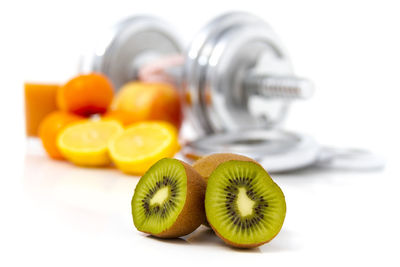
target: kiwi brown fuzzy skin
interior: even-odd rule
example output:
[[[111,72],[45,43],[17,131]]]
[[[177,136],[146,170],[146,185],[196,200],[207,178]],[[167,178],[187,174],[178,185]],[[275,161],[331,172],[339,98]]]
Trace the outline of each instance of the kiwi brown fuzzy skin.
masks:
[[[195,230],[204,222],[206,217],[205,212],[204,203],[206,184],[201,175],[196,172],[193,167],[188,164],[184,162],[180,161],[183,165],[185,169],[186,173],[187,181],[187,191],[185,203],[183,208],[173,225],[168,229],[165,230],[158,234],[150,233],[149,234],[162,238],[175,238],[183,236],[191,233]]]
[[[253,162],[259,164],[254,159],[241,155],[237,154],[227,153],[215,153],[217,154],[212,154],[201,158],[195,162],[194,161],[193,167],[204,179],[207,183],[209,177],[214,170],[222,163],[232,160],[247,161]]]

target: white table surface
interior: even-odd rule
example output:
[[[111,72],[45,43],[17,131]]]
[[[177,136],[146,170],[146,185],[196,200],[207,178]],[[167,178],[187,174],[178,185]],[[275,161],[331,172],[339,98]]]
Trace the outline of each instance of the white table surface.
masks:
[[[296,264],[311,266],[332,266],[369,264],[383,266],[394,266],[400,263],[397,256],[399,249],[399,212],[398,176],[393,174],[394,169],[389,165],[382,171],[364,173],[326,170],[309,168],[295,173],[272,175],[285,194],[287,203],[287,216],[281,232],[273,241],[258,248],[247,250],[234,249],[227,246],[207,228],[202,226],[192,234],[178,239],[162,240],[140,233],[134,228],[131,217],[130,202],[138,177],[125,175],[115,169],[90,169],[76,167],[66,162],[49,160],[36,140],[30,140],[21,164],[21,180],[15,182],[8,192],[10,206],[6,210],[6,225],[2,227],[3,233],[1,239],[8,244],[4,256],[19,266],[85,266],[136,266],[150,261],[152,266],[164,266],[205,265],[216,263],[235,265],[258,263],[268,266],[292,266]]]

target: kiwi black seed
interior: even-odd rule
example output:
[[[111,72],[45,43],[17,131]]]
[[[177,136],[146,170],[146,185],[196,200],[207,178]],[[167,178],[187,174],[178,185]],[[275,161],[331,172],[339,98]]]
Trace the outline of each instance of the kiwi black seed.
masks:
[[[131,202],[133,221],[136,228],[140,231],[156,236],[164,238],[174,238],[189,234],[195,230],[205,220],[204,201],[206,184],[200,175],[189,165],[176,159],[165,158],[156,163],[142,176],[137,185]]]
[[[203,177],[206,182],[211,174],[220,164],[230,160],[249,161],[257,163],[254,159],[242,155],[230,153],[214,153],[216,154],[211,154],[203,157],[199,159],[193,163],[193,168]],[[210,226],[207,220],[202,224],[205,226],[210,227]]]
[[[259,164],[249,161],[230,160],[218,165],[209,177],[207,185],[205,200],[205,207],[207,219],[216,234],[220,237],[228,244],[235,247],[247,248],[256,247],[265,243],[273,239],[279,232],[283,224],[286,213],[286,205],[285,198],[279,186],[273,181],[269,175]]]

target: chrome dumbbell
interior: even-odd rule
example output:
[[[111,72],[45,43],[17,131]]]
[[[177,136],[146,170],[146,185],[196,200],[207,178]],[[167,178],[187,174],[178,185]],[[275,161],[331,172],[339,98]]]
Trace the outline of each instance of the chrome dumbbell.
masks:
[[[309,81],[295,77],[287,53],[274,33],[264,21],[252,15],[244,13],[230,13],[218,17],[205,26],[195,38],[189,47],[186,57],[185,64],[184,87],[191,97],[192,103],[189,107],[190,113],[194,117],[193,121],[198,121],[199,126],[208,134],[216,132],[233,131],[252,128],[273,128],[285,117],[290,101],[294,99],[308,98],[312,95],[313,87]]]
[[[287,54],[276,36],[267,24],[255,16],[245,13],[228,13],[213,20],[204,27],[196,36],[184,54],[179,39],[168,24],[159,19],[151,17],[136,17],[128,19],[116,25],[109,37],[94,53],[83,58],[81,71],[98,71],[109,75],[116,88],[133,79],[137,79],[142,69],[153,69],[149,66],[165,61],[176,62],[171,64],[161,64],[165,76],[169,76],[179,83],[187,103],[187,116],[194,125],[198,133],[207,134],[253,128],[272,128],[281,122],[285,116],[291,100],[311,97],[313,90],[312,83],[307,80],[295,77]],[[184,59],[179,61],[179,56]]]
[[[358,169],[373,169],[383,167],[384,160],[366,151],[354,150],[342,150],[320,147],[312,137],[282,130],[277,126],[285,118],[291,100],[309,98],[313,92],[313,86],[310,81],[295,77],[287,53],[274,33],[264,21],[248,13],[229,13],[218,17],[206,25],[196,36],[184,54],[180,41],[170,25],[157,18],[140,16],[127,19],[118,24],[102,39],[95,52],[82,57],[80,72],[95,71],[104,73],[110,78],[117,89],[127,82],[136,79],[159,79],[178,84],[186,104],[186,117],[196,128],[197,138],[184,145],[181,153],[189,159],[216,152],[230,152],[248,155],[267,167],[270,172],[287,171],[311,165],[327,167]]]

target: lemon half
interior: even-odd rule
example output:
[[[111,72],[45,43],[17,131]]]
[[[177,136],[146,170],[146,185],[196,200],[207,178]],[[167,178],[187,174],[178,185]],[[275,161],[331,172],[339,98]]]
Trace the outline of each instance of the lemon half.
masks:
[[[109,147],[110,156],[117,167],[124,172],[129,174],[142,175],[155,163],[159,160],[166,157],[173,157],[179,149],[178,136],[177,130],[172,124],[161,121],[149,121],[136,123],[127,128],[124,132],[117,135],[110,140]]]
[[[85,120],[85,121],[76,123],[64,129],[58,136],[57,141],[57,145],[63,156],[74,164],[84,166],[102,166],[110,164],[111,161],[108,152],[108,144],[111,138],[118,134],[123,132],[123,126],[118,122],[113,120],[103,121],[96,121]]]

